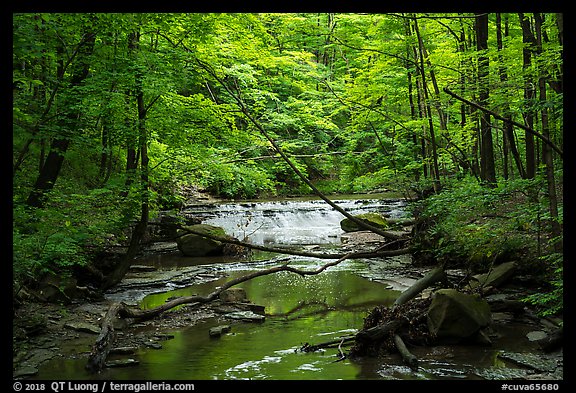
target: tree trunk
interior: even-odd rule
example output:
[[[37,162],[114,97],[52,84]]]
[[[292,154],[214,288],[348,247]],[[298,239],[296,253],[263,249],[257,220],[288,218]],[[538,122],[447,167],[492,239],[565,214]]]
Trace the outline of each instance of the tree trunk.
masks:
[[[526,179],[526,173],[522,164],[521,158],[516,145],[514,133],[514,128],[511,122],[512,116],[508,102],[504,102],[503,116],[509,121],[503,121],[504,132],[503,135],[504,143],[513,158],[521,178]],[[500,52],[503,50],[501,20],[501,13],[496,13],[497,35],[497,46],[499,53],[498,59],[500,64],[499,71],[500,80],[505,85],[508,79],[507,72],[504,61]],[[506,22],[505,36],[508,36],[508,31],[507,24]],[[504,178],[508,178],[507,174],[506,172]]]
[[[422,89],[426,111],[426,116],[428,120],[432,153],[432,172],[434,192],[438,192],[440,189],[440,182],[438,162],[437,149],[435,134],[428,93],[424,68],[424,47],[422,38],[419,31],[417,18],[413,18],[414,28],[418,41],[419,54],[418,52],[420,74],[422,83]]]
[[[487,106],[489,95],[489,59],[486,53],[488,46],[488,14],[484,13],[475,16],[475,28],[477,44],[478,60],[479,105]],[[496,184],[496,180],[492,134],[490,120],[490,116],[483,111],[480,115],[480,135],[481,133],[480,154],[481,167],[480,175],[481,179],[489,186],[494,187]]]
[[[127,252],[123,260],[109,276],[104,285],[104,289],[109,288],[117,284],[124,276],[128,271],[133,260],[140,247],[140,243],[145,234],[149,219],[149,170],[148,166],[149,160],[147,152],[148,137],[146,126],[146,121],[147,113],[150,108],[157,100],[159,96],[155,98],[146,106],[144,102],[144,97],[142,81],[143,75],[139,70],[135,75],[135,89],[138,118],[138,143],[140,155],[140,196],[141,210],[139,220],[133,231],[130,244]],[[139,33],[135,33],[131,42],[133,49],[138,48]],[[129,149],[129,163],[133,149]],[[137,158],[133,161],[133,165],[137,165]]]
[[[71,96],[62,106],[66,112],[61,125],[65,131],[52,141],[49,152],[26,203],[32,207],[42,208],[45,203],[45,196],[54,186],[58,178],[64,159],[65,154],[71,142],[71,138],[73,134],[72,130],[75,129],[81,114],[78,109],[70,109],[78,104]],[[89,69],[89,57],[92,53],[96,37],[95,33],[89,32],[84,34],[82,40],[78,45],[78,57],[72,75],[70,83],[70,91],[73,91],[75,87],[81,85],[88,75]]]
[[[522,30],[524,47],[523,50],[524,89],[525,108],[525,122],[528,127],[533,128],[533,105],[535,97],[535,93],[534,84],[530,75],[531,58],[532,48],[535,43],[535,39],[531,30],[531,24],[529,19],[524,17],[524,13],[518,13]],[[536,172],[535,141],[533,135],[525,132],[526,162],[526,174],[527,178],[534,178]]]
[[[546,168],[547,187],[549,203],[550,223],[553,235],[557,240],[554,244],[554,250],[559,253],[563,251],[562,230],[560,225],[558,212],[556,186],[554,174],[554,165],[551,148],[545,142],[542,146],[542,155]],[[539,89],[539,99],[541,104],[541,114],[542,134],[550,139],[550,134],[548,122],[548,113],[546,103],[547,98],[546,89],[546,83],[545,70],[540,66],[538,83]],[[542,51],[542,24],[541,15],[536,12],[535,19],[537,52],[539,55]]]

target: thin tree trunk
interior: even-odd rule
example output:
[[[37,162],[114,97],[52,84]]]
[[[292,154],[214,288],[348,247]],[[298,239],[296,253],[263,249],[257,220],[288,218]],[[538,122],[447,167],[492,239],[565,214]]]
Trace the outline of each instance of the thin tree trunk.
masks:
[[[554,244],[554,248],[556,252],[563,252],[562,231],[559,221],[556,187],[554,173],[554,164],[551,150],[549,145],[544,143],[542,146],[542,155],[546,168],[546,175],[548,188],[549,210],[551,220],[550,224],[552,229],[552,234],[557,240]],[[541,68],[539,71],[540,75],[538,83],[539,89],[539,99],[541,103],[541,114],[542,134],[550,139],[550,134],[548,122],[548,112],[546,104],[547,97],[546,90],[546,85],[545,70]],[[542,22],[541,15],[536,12],[535,19],[537,52],[539,55],[542,51]]]
[[[53,188],[58,178],[66,153],[71,142],[72,132],[76,125],[81,114],[77,109],[71,109],[69,108],[78,104],[75,102],[64,103],[65,109],[69,111],[63,115],[62,127],[64,131],[58,137],[54,138],[50,146],[50,150],[28,198],[26,203],[30,206],[40,208],[44,207],[46,194]],[[84,34],[77,51],[79,56],[70,83],[70,88],[73,89],[82,84],[88,75],[89,69],[88,59],[94,48],[96,33],[89,32]]]
[[[512,116],[508,102],[506,101],[504,105],[503,115],[508,121],[503,121],[504,133],[503,132],[505,150],[510,152],[513,158],[521,178],[526,178],[526,173],[522,164],[520,155],[516,146],[513,128],[513,124],[511,122]],[[501,13],[496,13],[497,37],[497,45],[499,53],[498,59],[500,64],[499,71],[500,79],[503,84],[506,84],[508,79],[506,68],[501,53],[503,49],[501,19]],[[507,22],[506,21],[505,36],[508,36]],[[506,172],[505,178],[509,178],[508,177]],[[505,162],[505,170],[507,164]],[[507,159],[507,154],[504,155]]]
[[[432,171],[434,192],[438,192],[440,189],[440,182],[436,141],[434,127],[427,89],[426,78],[424,70],[424,61],[423,42],[419,31],[417,18],[413,18],[414,25],[414,29],[418,40],[419,56],[420,73],[422,84],[422,89],[426,111],[426,116],[428,120],[432,153]]]
[[[483,106],[487,106],[489,95],[489,81],[488,77],[489,71],[489,59],[485,52],[488,48],[488,13],[483,13],[475,17],[475,26],[478,56],[478,73],[479,95],[479,104]],[[489,114],[483,111],[480,115],[480,127],[481,141],[480,146],[481,174],[481,178],[487,185],[492,187],[496,185],[496,180],[493,141]]]
[[[526,102],[525,107],[525,123],[530,128],[534,128],[534,116],[532,107],[535,99],[535,91],[533,82],[529,72],[531,65],[531,59],[532,47],[535,43],[535,39],[531,30],[530,20],[525,17],[523,13],[518,13],[523,34],[523,44],[524,42],[523,55],[524,85],[524,98]],[[534,178],[536,171],[535,142],[533,135],[525,132],[526,162],[526,174],[527,178]]]

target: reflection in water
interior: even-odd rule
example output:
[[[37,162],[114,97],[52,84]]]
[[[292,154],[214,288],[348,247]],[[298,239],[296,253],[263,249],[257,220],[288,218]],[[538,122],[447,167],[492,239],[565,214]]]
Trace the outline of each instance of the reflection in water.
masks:
[[[420,360],[420,368],[416,373],[404,366],[398,355],[394,354],[382,359],[368,358],[338,361],[336,348],[310,353],[297,351],[305,343],[317,344],[352,334],[363,326],[363,320],[370,308],[376,304],[390,305],[400,292],[387,289],[383,284],[359,277],[367,274],[365,262],[348,260],[318,275],[302,277],[288,272],[259,277],[239,285],[245,289],[249,300],[255,304],[265,306],[266,320],[262,323],[235,322],[223,318],[207,320],[194,326],[172,332],[174,339],[162,342],[163,349],[140,349],[134,357],[141,362],[135,367],[106,369],[96,375],[88,375],[85,370],[86,359],[83,355],[73,359],[56,358],[44,365],[34,379],[111,379],[152,380],[275,379],[475,379],[474,369],[505,369],[495,361],[499,348],[514,351],[530,350],[524,335],[532,327],[507,325],[510,332],[500,330],[502,336],[493,347],[463,346],[409,348]],[[263,244],[267,235],[276,243],[291,244],[334,243],[338,240],[341,215],[314,201],[305,201],[301,204],[278,202],[263,204],[230,205],[198,208],[195,214],[202,215],[213,224],[226,224],[228,233],[240,238],[250,233],[254,242]],[[184,266],[207,264],[228,276],[205,283],[147,296],[140,305],[144,308],[150,308],[163,303],[171,296],[206,295],[227,281],[255,270],[274,266],[274,260],[249,262],[156,255],[147,263],[163,269],[178,269]],[[402,215],[403,202],[374,200],[368,202],[346,201],[348,211],[361,212],[364,208],[384,212],[396,217]],[[327,262],[294,257],[290,263],[299,268],[313,270]],[[209,337],[209,328],[230,323],[232,330],[217,339]],[[85,343],[77,344],[76,353],[88,351],[94,339],[90,337]],[[385,267],[397,262],[385,260],[379,268]],[[138,334],[138,330],[131,329],[129,334]],[[257,236],[253,230],[259,228]]]

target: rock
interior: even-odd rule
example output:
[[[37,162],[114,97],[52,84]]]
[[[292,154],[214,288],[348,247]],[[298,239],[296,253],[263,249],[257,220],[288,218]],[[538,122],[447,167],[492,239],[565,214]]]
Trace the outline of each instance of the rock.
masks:
[[[528,379],[531,374],[529,370],[519,369],[514,368],[494,367],[483,369],[475,369],[474,374],[487,380],[521,380]]]
[[[439,338],[451,340],[458,340],[470,337],[476,333],[482,328],[488,326],[491,322],[491,314],[489,304],[478,296],[465,294],[453,289],[442,289],[435,292],[427,313],[427,323],[430,332]]]
[[[44,332],[47,326],[47,320],[46,316],[38,314],[33,313],[22,317],[15,322],[14,331],[18,330],[21,334],[22,338],[26,336],[31,337],[40,334]]]
[[[386,229],[389,225],[385,217],[378,213],[364,213],[353,216],[375,227],[382,229]],[[347,232],[352,232],[362,230],[358,225],[349,219],[345,217],[340,223],[341,229]]]
[[[236,312],[225,314],[225,318],[226,317],[233,319],[251,322],[261,322],[265,320],[265,316],[257,314],[253,312],[249,311],[239,311],[237,312]]]
[[[265,314],[265,306],[258,305],[250,303],[224,303],[220,304],[213,305],[213,310],[218,313],[222,314],[226,314],[239,311],[251,311],[258,314]]]
[[[510,262],[503,263],[494,267],[488,273],[476,275],[472,277],[474,281],[470,281],[470,287],[473,288],[480,286],[487,287],[497,287],[499,286],[511,277],[517,267],[515,262]]]
[[[245,290],[242,288],[230,288],[221,292],[219,295],[220,300],[227,303],[234,303],[239,302],[239,303],[247,301],[247,296]]]
[[[162,345],[158,343],[149,341],[151,342],[145,342],[144,345],[149,348],[156,349],[162,349]]]
[[[154,335],[154,337],[156,340],[163,341],[174,339],[176,337],[172,334],[164,333],[158,333]]]
[[[16,379],[35,375],[39,372],[38,368],[31,366],[24,366],[24,367],[17,369],[13,374],[13,378]]]
[[[53,273],[47,273],[42,279],[39,285],[38,294],[44,301],[51,303],[57,303],[70,304],[72,299],[78,297],[77,282],[76,278],[57,275]]]
[[[126,347],[119,347],[113,348],[110,350],[110,354],[118,354],[120,355],[133,354],[136,352],[137,348],[132,346],[128,346]]]
[[[130,271],[133,272],[151,272],[159,270],[157,268],[153,266],[141,265],[131,265],[130,267]]]
[[[529,341],[536,341],[541,340],[547,337],[548,336],[546,332],[542,331],[532,331],[526,334],[526,336]]]
[[[118,367],[124,367],[138,365],[139,361],[135,359],[129,358],[127,359],[121,359],[117,360],[109,361],[105,363],[105,366],[109,368]]]
[[[219,326],[213,327],[209,329],[209,336],[212,337],[219,337],[224,333],[226,333],[230,331],[231,329],[230,325],[221,325]]]
[[[497,356],[502,359],[511,361],[519,365],[533,369],[537,371],[544,372],[553,372],[558,366],[557,362],[553,359],[547,359],[541,355],[537,354],[529,353],[522,353],[502,351]]]
[[[94,334],[99,334],[101,330],[100,328],[92,324],[83,322],[68,322],[64,324],[64,327],[77,331],[82,332]]]
[[[216,255],[222,255],[224,244],[221,242],[195,234],[189,233],[177,238],[177,244],[178,248],[184,255],[194,257]],[[223,228],[205,224],[197,224],[185,227],[198,232],[221,237],[227,237]],[[179,231],[179,234],[186,232],[184,231]]]

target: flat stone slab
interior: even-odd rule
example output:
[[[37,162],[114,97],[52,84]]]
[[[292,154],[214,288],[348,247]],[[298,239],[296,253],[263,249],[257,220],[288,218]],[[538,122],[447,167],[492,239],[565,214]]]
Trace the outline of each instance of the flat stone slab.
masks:
[[[253,322],[260,322],[265,320],[265,316],[249,311],[237,311],[239,312],[227,313],[229,314],[224,314],[225,317],[232,319]]]
[[[552,372],[556,369],[558,365],[556,361],[552,359],[546,359],[540,355],[529,353],[524,353],[510,352],[504,351],[500,353],[499,352],[498,357],[502,359],[511,361],[519,365],[533,369],[542,372]]]
[[[31,366],[25,366],[21,368],[20,368],[13,373],[13,378],[21,378],[35,375],[39,372],[38,368]]]
[[[77,331],[82,332],[93,334],[99,334],[101,330],[100,327],[94,325],[89,323],[81,322],[69,322],[64,324],[64,327]]]

